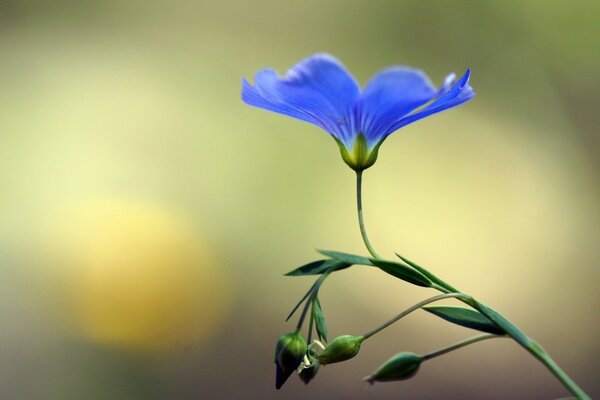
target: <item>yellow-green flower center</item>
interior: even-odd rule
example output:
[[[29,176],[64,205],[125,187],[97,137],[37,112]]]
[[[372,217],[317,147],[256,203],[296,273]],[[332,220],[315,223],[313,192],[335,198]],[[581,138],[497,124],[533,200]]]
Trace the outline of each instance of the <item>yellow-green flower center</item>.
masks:
[[[364,134],[360,133],[355,140],[351,149],[348,149],[344,143],[337,139],[335,139],[340,149],[341,154],[344,161],[349,167],[358,172],[362,171],[372,166],[376,162],[379,148],[382,142],[377,143],[373,148],[369,149],[367,140]]]

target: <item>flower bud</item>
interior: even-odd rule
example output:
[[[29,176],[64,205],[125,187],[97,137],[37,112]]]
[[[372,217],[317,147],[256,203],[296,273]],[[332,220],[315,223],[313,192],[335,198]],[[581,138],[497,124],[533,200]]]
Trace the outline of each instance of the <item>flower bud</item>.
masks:
[[[361,344],[364,339],[363,336],[343,335],[334,339],[317,357],[318,362],[322,365],[345,361],[354,357],[359,352]]]
[[[423,360],[422,357],[410,352],[403,352],[395,355],[388,360],[382,365],[371,375],[363,379],[370,384],[374,384],[376,382],[383,382],[411,379],[417,372]]]
[[[300,364],[307,351],[307,345],[305,340],[299,332],[294,332],[281,336],[277,343],[275,353],[276,375],[276,389],[280,389],[289,377],[297,368]]]

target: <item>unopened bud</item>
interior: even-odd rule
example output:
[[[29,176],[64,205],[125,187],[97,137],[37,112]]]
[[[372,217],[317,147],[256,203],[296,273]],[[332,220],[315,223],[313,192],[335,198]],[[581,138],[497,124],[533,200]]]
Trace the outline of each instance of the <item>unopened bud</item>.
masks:
[[[404,352],[395,355],[388,360],[382,365],[371,375],[363,379],[370,384],[374,384],[376,382],[382,382],[404,380],[412,378],[417,373],[423,358],[413,353],[408,352]]]
[[[318,362],[323,365],[345,361],[354,357],[359,352],[361,344],[364,338],[363,336],[343,335],[336,338],[331,342],[327,346],[317,357]]]
[[[281,336],[277,343],[275,353],[276,375],[276,389],[280,389],[291,374],[295,371],[302,361],[307,351],[307,345],[305,340],[299,332],[294,332]]]

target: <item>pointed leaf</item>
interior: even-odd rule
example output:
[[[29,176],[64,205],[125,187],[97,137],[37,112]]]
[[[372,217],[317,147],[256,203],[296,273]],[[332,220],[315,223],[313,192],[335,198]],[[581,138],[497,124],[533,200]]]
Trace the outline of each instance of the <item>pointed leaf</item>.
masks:
[[[313,291],[317,283],[315,282],[305,294],[292,309],[285,321],[287,322],[294,314],[300,306],[308,297]]]
[[[326,260],[318,260],[302,266],[291,271],[285,274],[285,276],[298,276],[317,275],[321,274],[325,272],[330,268],[335,267],[334,270],[339,270],[347,268],[353,264],[346,263],[336,259],[328,259]]]
[[[432,283],[425,275],[401,263],[383,260],[369,258],[351,254],[326,250],[319,250],[319,252],[334,259],[347,263],[371,266],[376,266],[386,272],[398,278],[419,286],[427,287],[431,287]]]
[[[317,333],[320,339],[324,339],[325,343],[328,341],[327,334],[327,329],[323,312],[318,297],[314,298],[312,312],[313,310],[313,316],[315,323]]]
[[[369,266],[373,264],[369,258],[361,256],[345,253],[335,251],[325,250],[319,250],[320,253],[327,256],[337,260],[341,262],[347,263],[355,265],[365,265]]]
[[[431,281],[425,276],[421,273],[403,264],[395,262],[373,259],[370,261],[377,267],[387,273],[400,279],[418,286],[427,287],[431,287],[432,285]]]
[[[481,303],[477,302],[476,301],[475,305],[481,312],[498,326],[506,333],[512,337],[516,341],[524,347],[530,351],[535,352],[536,350],[531,346],[534,346],[534,342],[529,338],[509,321],[501,315],[494,310],[488,307]]]
[[[426,276],[433,281],[434,276],[431,274],[426,270],[417,264],[399,254],[400,253],[395,253],[400,259],[412,267]]]
[[[311,314],[309,320],[309,326],[308,330],[307,343],[312,343],[312,339],[314,323],[314,310],[313,312],[314,307],[312,305],[311,308]]]
[[[337,260],[325,260],[327,261],[331,261],[330,263],[324,262],[320,268],[325,268],[323,272],[320,273],[320,277],[316,281],[299,301],[294,307],[286,319],[286,323],[290,319],[304,301],[312,301],[312,297],[308,298],[313,292],[315,297],[316,296],[324,280],[330,273],[340,269],[348,268],[350,265],[346,263],[335,261]]]
[[[405,262],[416,270],[423,274],[425,276],[434,284],[453,292],[460,292],[458,290],[431,273],[429,271],[410,260],[404,257],[398,253],[396,254],[401,260]]]
[[[449,306],[430,306],[421,308],[445,320],[456,324],[465,327],[489,333],[500,335],[504,335],[506,332],[484,315],[477,311],[468,308]]]

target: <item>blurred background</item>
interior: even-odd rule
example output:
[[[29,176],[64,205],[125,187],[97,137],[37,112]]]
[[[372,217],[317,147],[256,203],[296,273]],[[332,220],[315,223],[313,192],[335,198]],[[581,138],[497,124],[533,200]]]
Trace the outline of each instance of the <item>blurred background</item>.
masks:
[[[396,251],[425,265],[456,286],[498,309],[541,344],[592,397],[600,396],[599,234],[600,220],[599,96],[600,86],[599,1],[329,1],[55,0],[4,0],[0,2],[0,398],[6,399],[379,399],[396,398],[549,399],[568,395],[550,373],[521,348],[507,340],[481,343],[425,364],[418,376],[407,382],[376,385],[370,392],[360,380],[398,351],[427,352],[474,334],[423,313],[414,314],[370,340],[353,361],[323,368],[308,387],[293,377],[279,393],[274,390],[273,350],[277,338],[295,327],[282,321],[313,279],[282,277],[286,271],[318,258],[316,247],[365,254],[356,223],[353,173],[343,163],[333,139],[312,125],[245,106],[240,100],[240,80],[267,66],[283,72],[302,58],[322,50],[339,57],[363,85],[378,70],[394,64],[420,67],[439,85],[447,73],[473,68],[474,101],[404,128],[386,140],[376,165],[365,173],[365,212],[372,242],[385,257]],[[412,287],[374,270],[356,267],[330,277],[320,295],[331,336],[362,333],[433,293]]]

